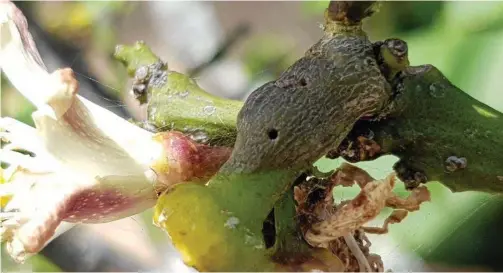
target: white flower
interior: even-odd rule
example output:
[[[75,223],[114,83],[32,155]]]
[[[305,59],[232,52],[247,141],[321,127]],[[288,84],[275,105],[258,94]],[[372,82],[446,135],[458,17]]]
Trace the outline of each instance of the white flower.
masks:
[[[151,133],[138,127],[78,95],[78,84],[70,68],[58,70],[51,74],[47,72],[28,30],[26,20],[20,11],[11,2],[0,0],[0,30],[1,36],[0,67],[16,89],[36,106],[37,110],[32,115],[36,129],[9,118],[0,118],[0,136],[7,144],[0,151],[1,161],[10,165],[0,176],[6,183],[0,184],[0,198],[11,198],[0,213],[0,233],[2,241],[6,241],[9,254],[18,262],[23,262],[28,256],[41,250],[61,229],[62,221],[77,223],[103,223],[134,215],[154,206],[158,195],[170,185],[183,182],[205,183],[217,171],[230,155],[231,147],[212,147],[196,143],[179,132]],[[36,156],[23,155],[19,150],[28,151]]]
[[[0,6],[1,41],[0,58],[1,68],[14,87],[38,108],[32,115],[36,129],[9,118],[2,118],[0,122],[2,140],[10,143],[1,149],[1,160],[11,165],[3,174],[9,183],[0,185],[0,196],[12,198],[0,214],[2,241],[6,241],[9,254],[20,263],[30,254],[38,252],[51,238],[61,221],[82,222],[107,222],[135,214],[153,206],[156,200],[156,177],[150,167],[152,161],[163,152],[161,144],[153,139],[151,133],[139,128],[108,111],[77,95],[78,85],[70,68],[58,70],[51,74],[46,71],[27,28],[26,20],[20,11],[11,2],[1,1]],[[18,149],[28,150],[37,156],[32,157],[18,153]]]

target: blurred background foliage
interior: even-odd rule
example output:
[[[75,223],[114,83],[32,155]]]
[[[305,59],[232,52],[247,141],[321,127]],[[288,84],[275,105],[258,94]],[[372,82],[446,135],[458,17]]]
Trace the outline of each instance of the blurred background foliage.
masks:
[[[82,91],[83,95],[125,117],[144,118],[143,110],[128,95],[128,83],[124,69],[110,58],[116,44],[145,40],[174,70],[186,72],[211,59],[228,34],[240,24],[246,24],[251,30],[232,43],[195,78],[209,92],[228,97],[243,99],[257,86],[276,77],[308,49],[320,36],[319,24],[323,22],[323,13],[329,1],[283,2],[105,2],[16,2],[29,18],[33,32],[34,24],[38,25],[35,37],[43,58],[51,69],[70,65],[88,88]],[[389,1],[381,4],[378,13],[364,23],[372,41],[396,36],[408,42],[411,65],[434,64],[456,85],[472,96],[501,111],[503,107],[503,2],[425,1]],[[410,214],[404,222],[390,227],[389,236],[372,236],[373,251],[382,256],[386,267],[396,271],[503,271],[502,249],[503,237],[500,231],[503,224],[503,199],[485,194],[468,192],[454,194],[438,183],[431,183],[432,202],[425,204],[420,211]],[[147,211],[134,220],[143,222],[142,228],[128,231],[126,241],[140,233],[155,246],[156,266],[173,269],[173,250],[167,250],[168,238],[151,225],[151,211]],[[11,88],[2,76],[1,116],[10,116],[32,125],[30,115],[34,109]],[[19,270],[28,266],[35,271],[52,272],[63,270],[52,263],[50,253],[42,253],[20,268],[12,264],[2,254],[2,270]],[[396,158],[390,156],[359,164],[377,178],[382,178],[389,174]],[[341,161],[322,159],[316,164],[323,170],[336,167]],[[334,193],[337,198],[349,198],[357,193],[356,187]],[[385,217],[384,213],[374,224],[379,225]],[[403,189],[397,189],[400,194],[406,194]],[[113,236],[113,228],[107,236]],[[133,250],[131,255],[139,255]]]

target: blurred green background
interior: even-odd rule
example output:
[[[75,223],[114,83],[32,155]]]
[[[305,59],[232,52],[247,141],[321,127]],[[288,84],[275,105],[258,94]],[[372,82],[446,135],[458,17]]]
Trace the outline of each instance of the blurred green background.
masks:
[[[175,71],[188,72],[208,62],[203,71],[193,76],[209,92],[232,98],[243,98],[258,85],[275,77],[306,51],[321,35],[319,27],[328,1],[288,2],[103,2],[15,2],[28,16],[30,23],[38,26],[36,40],[42,55],[49,67],[71,66],[88,86],[83,95],[125,117],[143,118],[143,110],[132,101],[127,90],[128,82],[123,68],[111,59],[115,44],[145,40]],[[432,64],[438,67],[453,83],[472,96],[503,112],[503,2],[475,1],[471,2],[399,1],[381,3],[378,13],[365,23],[365,28],[373,41],[393,37],[401,38],[408,43],[411,65]],[[397,271],[503,271],[503,251],[498,248],[503,242],[500,228],[503,224],[503,199],[479,193],[452,193],[438,183],[431,183],[432,202],[425,204],[420,211],[410,214],[403,223],[391,226],[388,239],[373,237],[372,251],[383,256],[385,267]],[[2,75],[1,116],[10,116],[32,125],[30,115],[34,109],[9,86],[8,82]],[[162,245],[168,244],[165,235],[152,226],[149,211],[139,217],[145,224],[141,231],[154,246],[161,246],[155,255],[164,261]],[[383,157],[376,161],[359,164],[378,179],[389,174],[396,157]],[[28,266],[35,271],[52,272],[61,270],[45,255],[37,255]],[[14,265],[2,254],[2,271],[15,271],[21,268]],[[322,170],[338,166],[339,161],[322,159],[317,163]],[[348,198],[358,191],[352,188],[334,194],[339,198]],[[225,41],[233,33],[239,37],[224,47]],[[374,224],[379,225],[387,215],[383,214]],[[133,237],[137,231],[130,231],[129,235]],[[246,25],[245,31],[237,26]],[[219,56],[213,57],[223,47]]]

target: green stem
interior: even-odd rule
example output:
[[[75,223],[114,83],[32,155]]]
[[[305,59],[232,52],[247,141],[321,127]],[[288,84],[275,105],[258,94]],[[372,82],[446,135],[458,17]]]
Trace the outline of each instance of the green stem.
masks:
[[[199,87],[196,82],[185,75],[180,73],[169,71],[167,74],[167,83],[158,87],[152,87],[150,90],[151,95],[148,106],[148,119],[150,123],[157,127],[158,131],[173,130],[180,131],[191,136],[195,140],[201,143],[208,143],[219,146],[232,146],[236,137],[236,123],[237,113],[241,108],[243,104],[241,101],[231,100],[222,98],[209,94]]]
[[[347,140],[355,142],[358,136],[368,135],[369,130],[373,132],[374,139],[381,148],[379,155],[392,154],[401,158],[394,167],[400,179],[412,186],[429,181],[438,181],[455,191],[480,191],[492,193],[503,193],[503,164],[501,164],[501,147],[503,147],[503,114],[470,96],[455,86],[434,66],[424,65],[407,69],[397,87],[399,92],[393,102],[394,112],[386,119],[374,122],[361,120],[353,129]],[[370,161],[377,157],[369,157]]]
[[[121,45],[116,48],[115,57],[126,65],[129,75],[134,78],[133,89],[136,93],[138,100],[143,103],[147,103],[147,124],[158,131],[176,130],[188,135],[194,140],[202,143],[220,146],[233,146],[236,136],[236,125],[237,115],[244,102],[217,97],[201,89],[194,80],[183,74],[168,70],[168,66],[163,62],[141,41],[132,46]]]
[[[274,208],[276,239],[273,249],[273,258],[280,263],[291,263],[295,260],[302,260],[307,258],[310,254],[311,248],[304,240],[297,222],[297,215],[295,207],[295,202],[293,194],[293,186],[277,203]]]
[[[227,210],[232,211],[234,215],[239,215],[243,219],[257,231],[261,230],[263,221],[266,219],[272,208],[278,201],[286,190],[292,185],[298,173],[282,170],[272,171],[253,173],[219,174],[208,182],[208,188],[215,190],[223,199],[221,202]]]

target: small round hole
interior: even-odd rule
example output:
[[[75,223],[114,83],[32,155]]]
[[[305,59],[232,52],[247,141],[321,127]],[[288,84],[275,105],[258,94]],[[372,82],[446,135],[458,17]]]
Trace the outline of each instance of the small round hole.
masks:
[[[278,136],[278,131],[274,129],[272,129],[268,131],[268,135],[269,139],[273,140],[277,138]]]
[[[306,86],[307,85],[307,81],[303,78],[301,79],[300,80],[300,85],[302,86]]]

